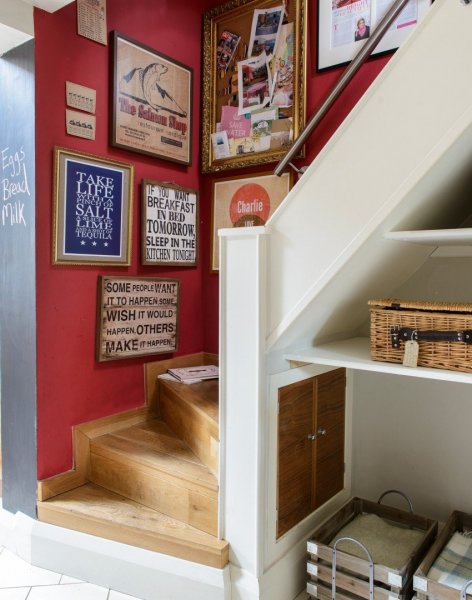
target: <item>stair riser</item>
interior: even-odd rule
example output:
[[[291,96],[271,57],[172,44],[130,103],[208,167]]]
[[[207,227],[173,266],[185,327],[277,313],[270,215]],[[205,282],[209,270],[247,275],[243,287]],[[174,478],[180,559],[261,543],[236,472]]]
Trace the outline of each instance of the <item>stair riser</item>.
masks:
[[[152,533],[140,532],[138,538],[136,531],[119,523],[107,522],[102,522],[98,519],[71,513],[62,509],[57,509],[41,501],[38,505],[38,518],[44,522],[123,543],[138,546],[145,549],[217,568],[223,568],[228,561],[228,547],[222,552],[212,551],[199,545],[186,543],[184,538],[181,542],[167,538],[153,535]]]
[[[219,434],[217,424],[210,419],[203,416],[200,411],[196,410],[189,404],[183,400],[176,394],[169,390],[161,389],[159,401],[159,412],[162,418],[169,426],[191,449],[206,466],[217,476],[218,470]]]
[[[209,490],[199,490],[196,485],[165,473],[161,473],[153,469],[147,469],[141,465],[125,465],[122,461],[106,458],[93,452],[93,444],[90,459],[90,481],[119,494],[188,524],[211,535],[217,535],[218,511],[217,493]]]

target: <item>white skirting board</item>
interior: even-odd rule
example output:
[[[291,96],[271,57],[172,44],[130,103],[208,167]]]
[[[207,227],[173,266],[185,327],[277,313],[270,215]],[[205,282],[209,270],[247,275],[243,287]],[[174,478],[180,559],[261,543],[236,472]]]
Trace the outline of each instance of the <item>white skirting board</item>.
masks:
[[[37,521],[21,513],[12,514],[0,508],[0,544],[33,565],[140,598],[144,600],[189,600],[231,600],[230,565],[222,569],[213,568],[67,529]]]
[[[301,540],[259,579],[253,575],[233,565],[228,565],[222,570],[198,564],[37,521],[21,513],[13,514],[0,508],[0,546],[5,547],[33,565],[140,598],[144,600],[219,600],[293,600],[305,586],[306,570],[306,540]]]

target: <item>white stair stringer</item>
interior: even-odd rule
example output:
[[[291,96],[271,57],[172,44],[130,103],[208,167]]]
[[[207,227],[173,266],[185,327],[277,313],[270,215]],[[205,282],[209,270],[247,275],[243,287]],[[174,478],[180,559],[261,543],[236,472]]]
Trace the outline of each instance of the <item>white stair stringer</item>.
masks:
[[[356,332],[366,317],[365,298],[388,294],[412,275],[433,251],[435,247],[411,248],[383,239],[384,232],[397,228],[409,229],[457,226],[470,212],[466,189],[471,184],[472,146],[472,87],[466,75],[472,68],[472,8],[455,0],[435,2],[421,25],[392,59],[314,162],[267,225],[267,290],[268,306],[266,350],[275,350]]]

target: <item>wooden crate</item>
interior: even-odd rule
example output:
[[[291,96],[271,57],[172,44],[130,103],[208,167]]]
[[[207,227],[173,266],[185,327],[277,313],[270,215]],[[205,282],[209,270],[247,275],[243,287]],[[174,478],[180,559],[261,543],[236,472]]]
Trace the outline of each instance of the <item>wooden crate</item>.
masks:
[[[357,516],[363,513],[374,514],[394,524],[410,527],[425,532],[407,562],[400,570],[393,569],[381,564],[374,564],[374,600],[392,600],[397,598],[404,600],[410,596],[413,574],[433,542],[437,532],[437,522],[408,512],[359,498],[353,498],[315,531],[307,546],[310,557],[307,569],[310,580],[307,586],[308,593],[319,599],[331,598],[332,572],[332,549],[329,545],[334,536],[344,527]],[[356,557],[337,548],[336,598],[340,600],[369,598],[369,563],[367,559]]]
[[[438,598],[442,600],[460,600],[460,591],[447,586],[431,579],[427,575],[433,564],[447,544],[453,534],[457,531],[461,532],[465,529],[472,529],[472,516],[459,511],[454,511],[449,518],[439,535],[436,541],[432,546],[414,575],[413,584],[418,600],[425,600],[429,597]],[[467,600],[472,600],[472,585],[467,596]]]

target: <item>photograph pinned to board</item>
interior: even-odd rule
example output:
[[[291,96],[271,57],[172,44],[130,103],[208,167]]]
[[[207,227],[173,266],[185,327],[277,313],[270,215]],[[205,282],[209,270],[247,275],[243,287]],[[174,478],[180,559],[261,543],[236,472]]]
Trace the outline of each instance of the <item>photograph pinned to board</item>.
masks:
[[[112,71],[113,75],[112,118],[110,141],[111,145],[190,166],[192,155],[192,91],[193,69],[161,53],[115,31],[113,37]]]
[[[269,57],[264,53],[256,57],[253,57],[237,63],[238,75],[239,105],[238,115],[247,114],[260,109],[268,105],[271,99],[272,85],[272,76],[269,61]]]
[[[126,266],[130,264],[131,256],[131,228],[134,168],[131,164],[63,148],[55,148],[53,255],[53,264],[73,264],[119,266]]]
[[[282,5],[265,9],[256,9],[254,12],[248,51],[248,57],[258,56],[263,53],[269,56],[273,55],[277,42],[285,13],[285,7]]]
[[[207,12],[204,16],[204,48],[202,121],[202,169],[204,173],[279,161],[303,129],[305,118],[305,71],[306,61],[305,40],[305,20],[307,0],[292,0],[288,2],[273,0],[232,0]],[[252,118],[253,113],[278,107],[277,119],[255,130]],[[234,51],[228,52],[222,62],[224,40],[229,36],[239,40]],[[266,139],[269,128],[271,140]],[[227,147],[224,131],[228,140]]]
[[[271,62],[271,66],[273,75],[273,87],[271,99],[271,105],[283,108],[288,108],[292,106],[294,101],[294,50],[293,46],[294,42],[294,23],[287,23],[282,26],[274,57]]]
[[[146,179],[142,181],[142,216],[141,239],[142,265],[196,266],[198,257],[198,221],[199,208],[197,191],[172,183],[156,181]]]
[[[238,35],[225,30],[222,32],[217,51],[217,61],[219,69],[225,72],[227,71],[229,65],[233,59],[236,50],[241,39]]]
[[[294,180],[292,172],[283,174],[279,177],[270,172],[247,176],[226,178],[212,181],[212,227],[211,272],[219,272],[219,248],[218,229],[227,228],[261,226],[265,224],[285,198],[292,187]]]
[[[352,60],[360,50],[365,40],[369,38],[379,23],[393,4],[395,0],[331,0],[331,2],[318,2],[318,55],[317,70],[319,71],[345,64]],[[374,55],[392,51],[400,47],[414,28],[424,17],[431,4],[431,0],[410,0],[374,50]]]
[[[218,131],[220,132],[213,133],[212,136],[213,151],[215,156],[221,159],[225,158],[230,156],[230,149],[228,135],[227,131]]]

